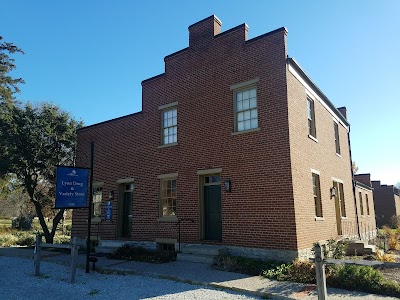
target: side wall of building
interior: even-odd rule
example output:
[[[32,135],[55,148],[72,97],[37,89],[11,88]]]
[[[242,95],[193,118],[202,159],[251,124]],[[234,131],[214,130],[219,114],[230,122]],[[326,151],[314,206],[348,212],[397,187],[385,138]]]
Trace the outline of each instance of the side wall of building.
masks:
[[[393,186],[381,185],[380,181],[372,181],[372,185],[374,189],[374,205],[376,217],[376,223],[377,227],[381,228],[383,226],[393,226],[393,217],[400,215],[400,199],[398,195],[394,194]],[[396,195],[397,197],[397,203],[396,200]]]
[[[372,189],[364,186],[356,182],[356,201],[357,209],[359,217],[359,230],[361,239],[366,240],[370,239],[376,236],[376,225],[374,203],[374,194]]]
[[[290,68],[289,62],[287,74],[288,82],[289,120],[293,183],[297,229],[298,248],[302,249],[312,247],[312,244],[320,240],[324,240],[338,237],[335,198],[331,196],[331,189],[335,180],[343,184],[346,216],[339,219],[342,225],[343,236],[353,236],[357,235],[356,215],[352,184],[352,179],[348,137],[348,131],[338,117],[333,114],[327,108],[318,98],[318,93],[305,83],[300,81],[299,76],[295,76],[296,71]],[[318,174],[320,181],[320,191],[322,206],[322,217],[316,217],[316,213],[313,190],[312,172]],[[309,137],[307,95],[314,100],[315,112],[316,138]],[[336,154],[334,128],[334,122],[338,122],[340,147],[340,155]]]

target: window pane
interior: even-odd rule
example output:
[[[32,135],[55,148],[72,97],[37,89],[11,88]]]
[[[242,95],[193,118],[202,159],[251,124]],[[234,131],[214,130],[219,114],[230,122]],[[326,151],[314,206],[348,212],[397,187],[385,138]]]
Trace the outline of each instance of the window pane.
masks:
[[[236,97],[237,101],[241,101],[243,99],[243,95],[242,92],[240,92],[236,94]]]
[[[257,118],[257,110],[256,109],[252,109],[251,112],[251,117],[252,119]]]
[[[177,114],[177,109],[173,109],[175,110],[172,110],[172,116],[176,118]]]
[[[173,117],[172,120],[172,125],[175,125],[173,126],[177,125],[177,117]]]
[[[244,91],[243,94],[243,100],[247,99],[248,101],[250,94],[248,90],[246,91]]]
[[[251,119],[251,127],[252,129],[257,128],[258,128],[258,119]]]
[[[238,131],[243,131],[244,129],[244,122],[242,121],[243,122],[238,122]]]
[[[250,98],[255,98],[256,96],[256,89],[254,88],[250,90]]]
[[[244,129],[247,130],[251,128],[251,126],[250,128],[251,124],[250,120],[246,120],[245,122],[244,120]]]
[[[246,111],[244,111],[244,120],[249,120],[251,116],[250,113],[250,111],[248,110]]]
[[[243,109],[243,103],[244,102],[240,101],[238,102],[237,103],[237,111],[242,111]]]
[[[257,103],[256,99],[251,99],[250,102],[250,108],[256,108],[257,107]]]
[[[164,144],[168,144],[168,136],[165,136],[164,139]]]
[[[241,121],[243,121],[243,114],[245,113],[241,112],[239,113],[238,114],[238,119],[239,123]]]
[[[249,100],[243,100],[243,110],[249,109]]]

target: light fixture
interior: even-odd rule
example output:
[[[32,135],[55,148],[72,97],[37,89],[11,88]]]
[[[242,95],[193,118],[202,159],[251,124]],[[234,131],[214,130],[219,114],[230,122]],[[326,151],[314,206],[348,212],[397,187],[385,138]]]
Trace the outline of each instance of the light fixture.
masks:
[[[226,179],[224,183],[225,191],[227,192],[231,192],[231,181],[230,179]]]
[[[114,199],[114,192],[112,189],[109,193],[109,198],[110,200]]]
[[[330,188],[331,199],[332,198],[336,196],[336,189],[337,188],[334,187]]]

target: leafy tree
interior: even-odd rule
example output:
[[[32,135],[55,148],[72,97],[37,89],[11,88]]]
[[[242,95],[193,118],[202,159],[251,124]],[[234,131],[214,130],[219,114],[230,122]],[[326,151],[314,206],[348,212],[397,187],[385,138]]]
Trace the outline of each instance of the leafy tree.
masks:
[[[358,166],[357,166],[355,161],[353,161],[352,164],[353,173],[356,174],[357,173],[359,169]]]
[[[13,78],[8,74],[17,67],[14,64],[14,59],[9,56],[9,54],[18,53],[24,53],[22,50],[11,43],[4,42],[2,36],[0,36],[0,104],[8,103],[13,100],[13,94],[19,92],[18,84],[23,84],[24,80],[21,78]]]
[[[72,118],[67,113],[51,103],[44,103],[35,107],[28,103],[24,105],[16,104],[3,106],[0,116],[0,145],[2,154],[0,158],[0,177],[4,177],[6,174],[13,173],[29,196],[29,200],[34,206],[47,243],[52,243],[57,226],[63,216],[64,209],[59,210],[54,217],[51,231],[47,226],[44,217],[43,211],[54,205],[55,183],[55,165],[73,165],[76,139],[76,129],[83,125]]]

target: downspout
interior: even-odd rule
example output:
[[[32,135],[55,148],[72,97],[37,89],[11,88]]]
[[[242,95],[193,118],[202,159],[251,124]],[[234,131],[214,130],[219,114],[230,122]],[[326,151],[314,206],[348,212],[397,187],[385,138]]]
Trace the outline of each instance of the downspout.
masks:
[[[347,134],[348,136],[348,141],[350,160],[351,175],[352,181],[353,196],[354,202],[356,215],[356,219],[357,227],[358,238],[361,239],[361,235],[360,231],[359,220],[358,208],[356,198],[355,184],[354,175],[352,164],[351,144],[350,141],[350,126],[349,124],[349,129]]]

